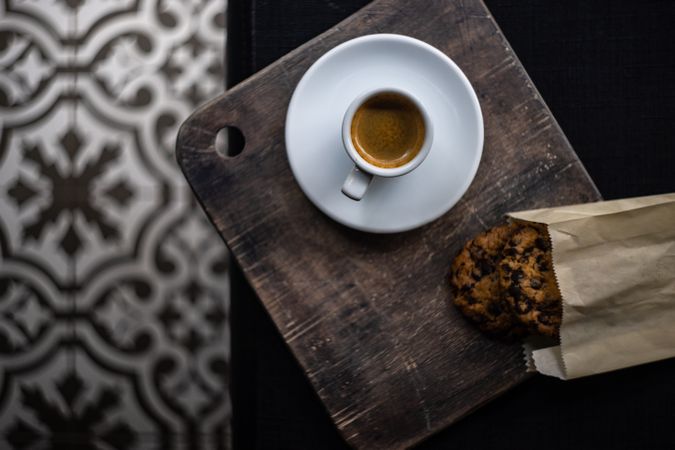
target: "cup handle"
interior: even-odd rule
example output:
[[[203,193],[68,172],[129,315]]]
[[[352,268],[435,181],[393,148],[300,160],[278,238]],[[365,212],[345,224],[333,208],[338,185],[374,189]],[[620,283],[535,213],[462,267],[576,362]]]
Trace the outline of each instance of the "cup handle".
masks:
[[[358,201],[362,199],[366,192],[374,176],[360,170],[355,165],[354,167],[346,179],[342,187],[342,193],[353,200]]]

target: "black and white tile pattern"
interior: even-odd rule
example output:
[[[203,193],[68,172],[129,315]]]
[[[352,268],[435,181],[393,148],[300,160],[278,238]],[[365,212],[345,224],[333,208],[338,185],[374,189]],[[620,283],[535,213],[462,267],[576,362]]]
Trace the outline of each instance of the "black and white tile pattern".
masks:
[[[174,140],[179,124],[197,105],[223,90],[226,0],[4,0],[0,18],[0,448],[97,448],[114,449],[229,448],[229,395],[228,259],[226,249],[195,203],[173,158]]]

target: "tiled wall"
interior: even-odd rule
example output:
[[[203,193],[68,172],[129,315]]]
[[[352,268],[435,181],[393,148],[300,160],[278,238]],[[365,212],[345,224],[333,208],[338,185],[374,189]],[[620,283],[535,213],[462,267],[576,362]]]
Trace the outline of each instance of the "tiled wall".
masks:
[[[227,251],[195,203],[173,157],[177,126],[198,104],[224,90],[225,0],[6,0],[0,12],[0,411],[0,448],[74,448],[77,443],[89,448],[228,448],[230,404],[228,394],[229,353]]]

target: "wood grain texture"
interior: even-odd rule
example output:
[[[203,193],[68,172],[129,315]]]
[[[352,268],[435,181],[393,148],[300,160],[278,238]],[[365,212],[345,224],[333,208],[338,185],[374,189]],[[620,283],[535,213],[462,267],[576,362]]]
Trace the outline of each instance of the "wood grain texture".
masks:
[[[177,141],[177,159],[202,206],[234,254],[243,271],[311,381],[343,436],[354,448],[391,449],[409,447],[527,378],[519,347],[489,340],[467,324],[449,304],[451,298],[446,277],[450,261],[467,239],[499,221],[507,211],[597,200],[601,197],[481,0],[378,0],[196,111],[182,126]],[[294,88],[307,68],[326,51],[351,38],[376,32],[402,33],[425,41],[447,54],[463,69],[478,94],[485,121],[485,147],[478,174],[468,192],[451,211],[427,226],[403,234],[379,236],[347,229],[324,216],[306,198],[294,180],[286,158],[283,135],[286,109]],[[243,152],[235,158],[220,157],[214,150],[215,133],[227,124],[240,128],[247,141]]]

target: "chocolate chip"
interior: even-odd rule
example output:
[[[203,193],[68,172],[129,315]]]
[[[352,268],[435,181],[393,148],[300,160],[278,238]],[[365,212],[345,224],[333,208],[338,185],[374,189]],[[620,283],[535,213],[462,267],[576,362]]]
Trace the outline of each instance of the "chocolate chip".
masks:
[[[542,281],[536,278],[532,278],[530,282],[530,286],[534,289],[540,289],[542,285]]]
[[[477,265],[480,270],[481,276],[486,276],[494,272],[494,266],[488,261],[484,259],[482,259],[477,262]]]
[[[501,269],[505,272],[509,272],[511,271],[511,267],[507,264],[506,263],[501,265]]]
[[[523,278],[524,278],[524,274],[522,270],[520,269],[516,269],[511,273],[510,278],[512,282],[517,283]]]
[[[505,256],[514,256],[516,255],[516,251],[515,248],[509,247],[510,248],[506,248],[503,253],[504,253]]]
[[[561,299],[558,297],[546,297],[541,303],[542,308],[545,308],[550,309],[554,311],[557,311],[561,309]]]
[[[534,249],[534,247],[533,246],[529,246],[524,249],[524,254],[528,255],[531,254]]]
[[[502,310],[499,304],[491,302],[489,302],[487,307],[488,313],[494,316],[498,316],[498,315],[502,314]]]
[[[474,314],[476,315],[471,315],[471,319],[478,324],[481,324],[485,322],[485,317],[479,314]]]
[[[541,323],[547,325],[552,325],[551,317],[549,314],[541,313],[537,315],[537,320]]]
[[[549,246],[545,239],[544,239],[540,237],[535,240],[535,246],[539,249],[543,251],[547,251],[549,248]]]
[[[548,264],[546,262],[542,262],[538,264],[537,263],[537,267],[541,272],[545,272],[549,270]]]
[[[508,289],[508,293],[516,300],[518,300],[520,298],[521,294],[521,292],[518,286],[514,285],[510,285]]]

